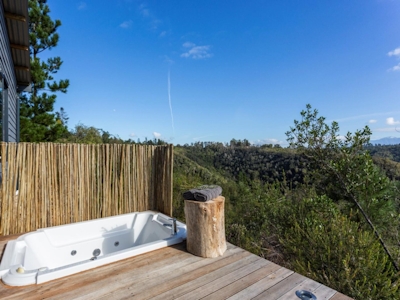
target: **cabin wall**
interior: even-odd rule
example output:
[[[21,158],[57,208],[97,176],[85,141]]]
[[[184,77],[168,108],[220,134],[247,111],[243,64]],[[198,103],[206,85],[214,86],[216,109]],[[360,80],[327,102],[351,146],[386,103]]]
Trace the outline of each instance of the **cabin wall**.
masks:
[[[19,142],[19,101],[17,91],[17,84],[13,64],[5,20],[3,6],[0,4],[0,70],[7,84],[7,88],[3,88],[3,93],[2,102],[3,107],[2,112],[2,139],[6,142]]]

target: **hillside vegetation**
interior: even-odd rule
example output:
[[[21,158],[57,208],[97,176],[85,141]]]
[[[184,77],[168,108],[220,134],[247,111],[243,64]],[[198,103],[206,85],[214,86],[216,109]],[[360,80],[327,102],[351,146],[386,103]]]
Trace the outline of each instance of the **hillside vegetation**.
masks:
[[[357,299],[400,299],[398,266],[400,262],[399,217],[400,208],[399,189],[399,163],[380,155],[382,146],[366,147],[370,133],[367,128],[348,135],[347,140],[317,139],[321,136],[334,136],[338,128],[337,124],[326,125],[311,107],[307,107],[302,118],[294,127],[295,138],[290,139],[290,132],[287,140],[291,143],[291,148],[267,147],[256,147],[237,142],[226,145],[219,143],[200,143],[175,147],[174,176],[174,215],[184,221],[182,192],[193,187],[203,184],[219,184],[223,189],[223,194],[226,198],[226,233],[229,241],[256,254],[282,265]],[[309,125],[313,134],[306,137],[305,120]],[[399,145],[390,147],[390,153],[397,153],[400,149]]]

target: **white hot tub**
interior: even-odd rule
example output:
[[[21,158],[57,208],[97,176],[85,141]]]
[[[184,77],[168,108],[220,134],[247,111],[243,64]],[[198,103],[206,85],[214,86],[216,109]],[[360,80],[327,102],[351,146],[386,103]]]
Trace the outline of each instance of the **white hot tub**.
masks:
[[[8,285],[17,286],[42,283],[133,256],[179,243],[186,239],[186,225],[163,214],[148,211],[137,213],[133,213],[42,229],[22,235],[15,240],[9,241],[4,252],[0,266],[0,275],[3,282]]]

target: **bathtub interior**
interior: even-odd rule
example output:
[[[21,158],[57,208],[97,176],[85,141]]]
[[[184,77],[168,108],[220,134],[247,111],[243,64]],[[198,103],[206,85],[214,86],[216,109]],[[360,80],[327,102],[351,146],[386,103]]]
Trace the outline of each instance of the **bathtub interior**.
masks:
[[[37,270],[43,268],[54,269],[86,261],[100,258],[133,248],[169,239],[173,237],[172,230],[172,222],[170,218],[164,215],[151,212],[143,212],[94,220],[42,229],[22,236],[15,241],[13,254],[8,265],[21,265],[26,270]],[[183,229],[180,225],[178,231]]]

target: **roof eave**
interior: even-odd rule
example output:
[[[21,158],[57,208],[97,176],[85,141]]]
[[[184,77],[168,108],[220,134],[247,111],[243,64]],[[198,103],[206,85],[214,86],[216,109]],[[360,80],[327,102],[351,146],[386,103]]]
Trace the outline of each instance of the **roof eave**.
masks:
[[[28,0],[2,0],[3,4],[5,18],[9,41],[10,41],[10,46],[11,54],[14,66],[14,71],[16,78],[18,91],[29,91],[31,79],[30,72],[30,64],[29,41],[29,30]]]

